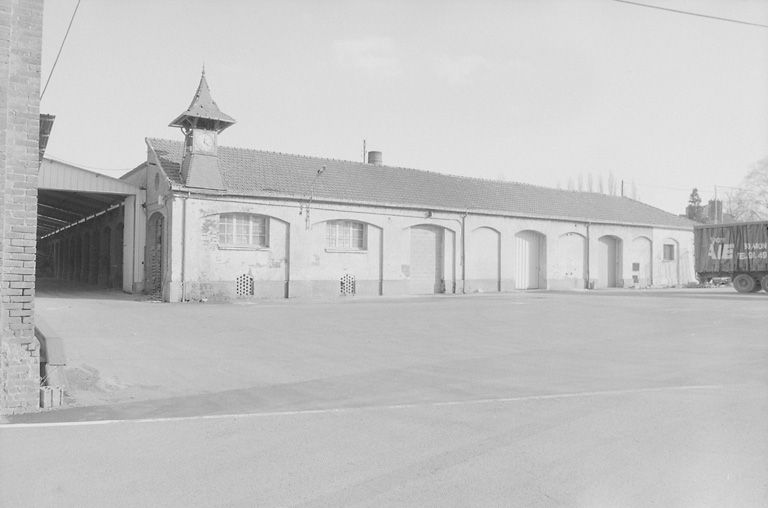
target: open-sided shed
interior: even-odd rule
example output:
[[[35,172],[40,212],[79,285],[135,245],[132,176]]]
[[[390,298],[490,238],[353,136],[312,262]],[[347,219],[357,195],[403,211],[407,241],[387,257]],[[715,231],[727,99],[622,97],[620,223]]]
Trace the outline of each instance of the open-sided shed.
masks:
[[[131,183],[51,159],[42,160],[38,178],[38,195],[37,228],[38,251],[37,270],[38,276],[46,276],[104,287],[120,288],[127,291],[133,291],[135,278],[140,271],[138,266],[143,258],[143,243],[137,240],[137,230],[143,238],[143,221],[140,209],[143,199],[143,190]],[[134,227],[138,218],[141,228]]]

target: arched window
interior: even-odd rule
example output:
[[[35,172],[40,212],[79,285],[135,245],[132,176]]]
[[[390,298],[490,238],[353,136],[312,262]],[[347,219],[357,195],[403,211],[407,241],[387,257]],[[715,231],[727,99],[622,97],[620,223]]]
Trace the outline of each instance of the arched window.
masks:
[[[224,246],[253,247],[259,248],[268,247],[268,222],[267,217],[263,216],[245,213],[228,213],[219,215],[219,244]]]
[[[333,250],[367,250],[367,231],[366,224],[362,222],[338,220],[337,221],[327,221],[327,248]]]

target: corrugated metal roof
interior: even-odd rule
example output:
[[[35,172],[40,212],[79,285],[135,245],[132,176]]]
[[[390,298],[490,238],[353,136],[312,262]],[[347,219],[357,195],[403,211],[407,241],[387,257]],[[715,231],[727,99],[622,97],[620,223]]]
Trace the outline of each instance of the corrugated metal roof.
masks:
[[[38,189],[99,193],[104,194],[135,195],[139,193],[138,187],[124,181],[45,157],[41,163],[38,178]]]
[[[374,165],[355,162],[220,146],[218,150],[219,163],[226,194],[273,197],[308,197],[314,181],[313,199],[359,203],[497,213],[501,215],[514,215],[681,228],[690,229],[694,222],[629,198],[593,193],[568,191],[525,184],[463,177],[406,168]],[[148,146],[154,151],[170,181],[182,186],[180,171],[183,147],[181,142],[158,139],[147,139]],[[326,170],[316,179],[317,173],[324,165]]]
[[[44,158],[41,163],[38,179],[37,228],[38,238],[55,232],[96,214],[114,207],[123,202],[126,196],[137,195],[141,192],[137,186],[127,182],[87,170],[62,162]]]

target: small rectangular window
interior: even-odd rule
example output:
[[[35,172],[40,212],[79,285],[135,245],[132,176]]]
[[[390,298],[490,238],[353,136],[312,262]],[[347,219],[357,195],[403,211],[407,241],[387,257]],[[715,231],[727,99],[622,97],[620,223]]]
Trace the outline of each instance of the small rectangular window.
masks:
[[[367,250],[366,239],[366,224],[353,221],[329,221],[327,224],[327,248],[331,249],[346,250]]]
[[[668,261],[673,261],[675,258],[675,246],[672,244],[664,244],[663,247],[663,260]]]

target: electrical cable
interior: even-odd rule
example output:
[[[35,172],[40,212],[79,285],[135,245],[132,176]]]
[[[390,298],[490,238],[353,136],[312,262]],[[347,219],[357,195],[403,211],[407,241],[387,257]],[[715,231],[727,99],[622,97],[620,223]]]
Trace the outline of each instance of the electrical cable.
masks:
[[[716,16],[675,9],[627,0],[611,0],[611,1],[643,7],[681,14],[689,15],[698,17],[741,24],[763,28],[768,28],[768,25],[729,18],[720,17]]]
[[[41,101],[47,89],[53,74],[55,68],[60,57],[65,43],[71,28],[80,4],[81,0],[78,0],[70,20],[66,31],[63,39],[60,45],[57,55],[55,59],[48,77],[42,92],[40,96]]]

